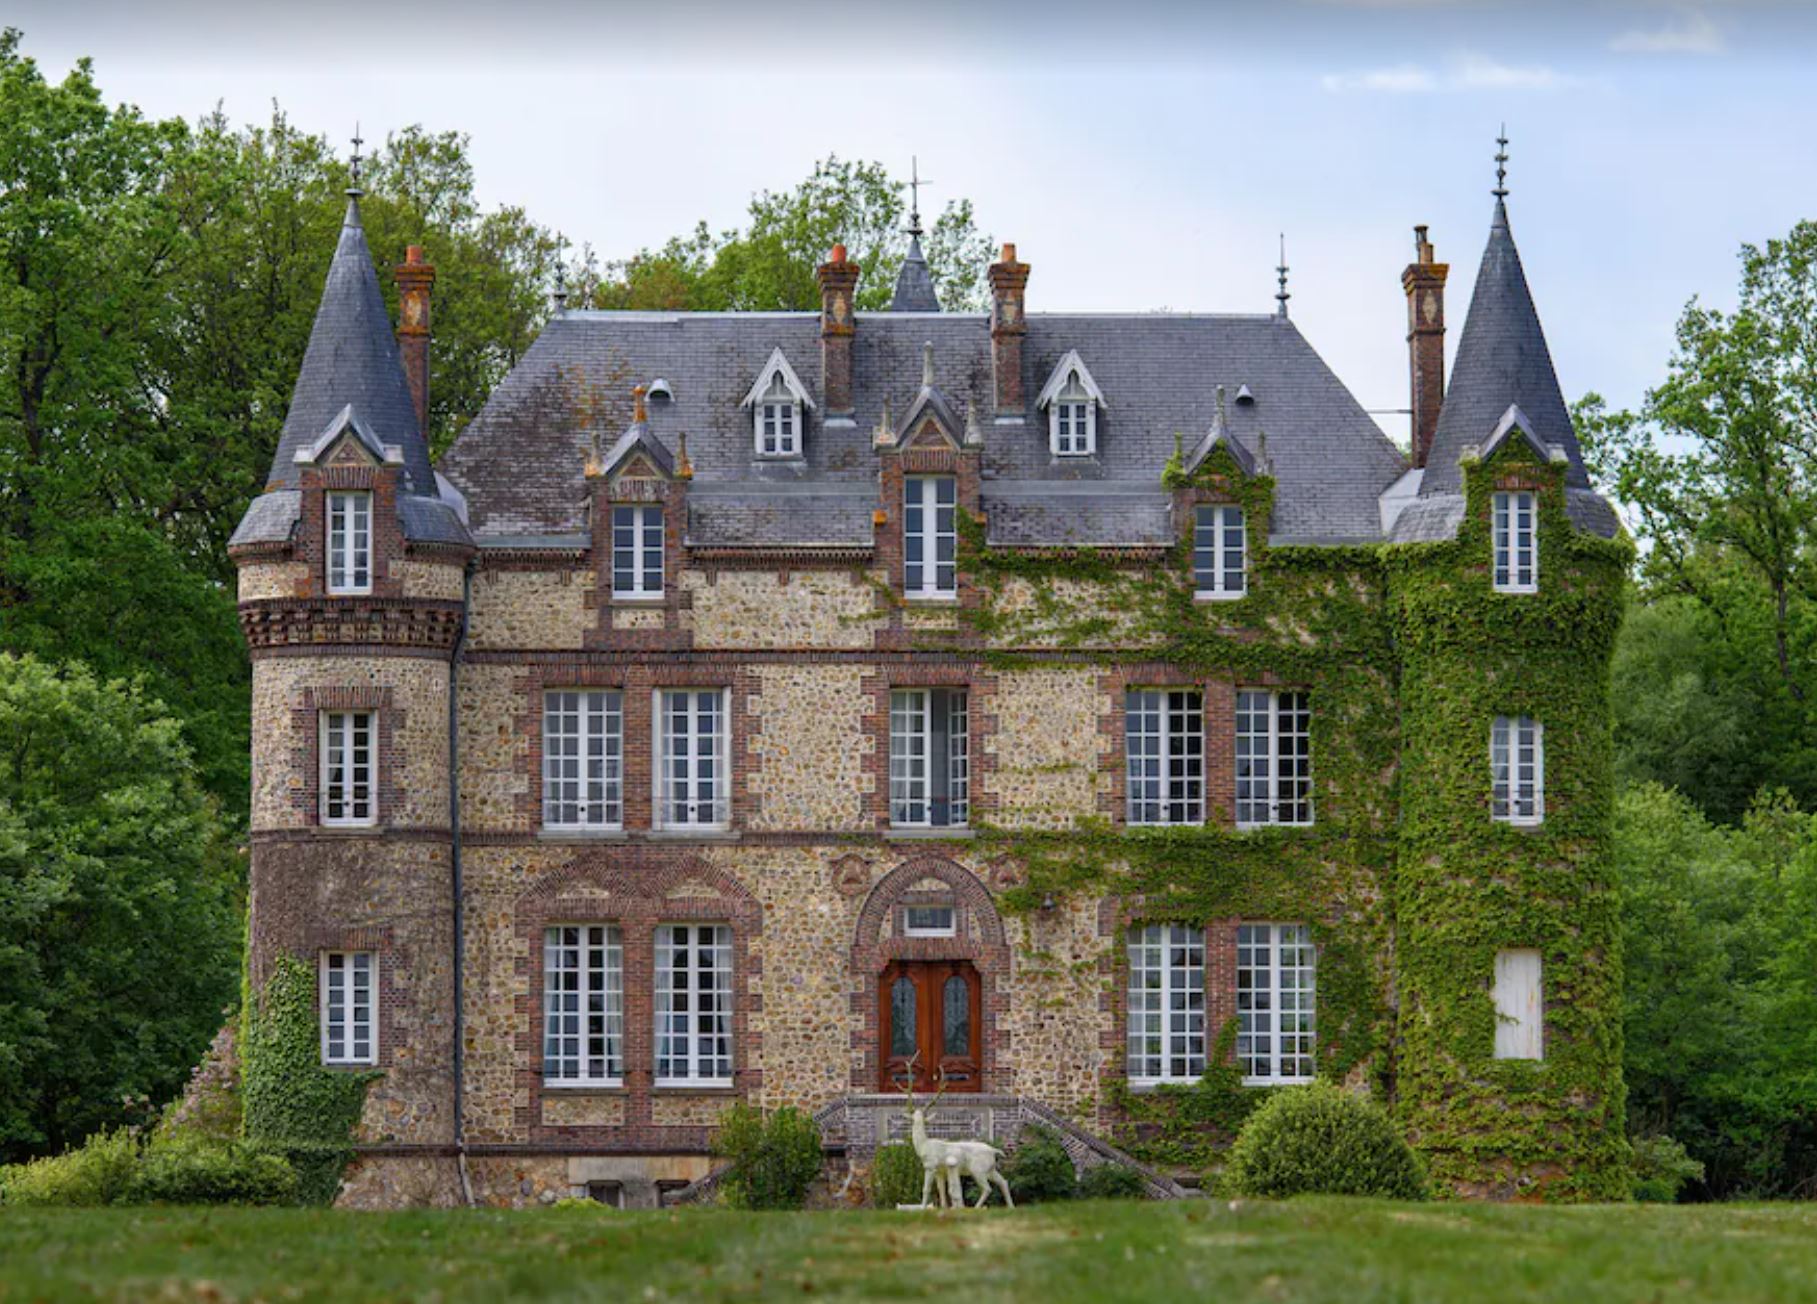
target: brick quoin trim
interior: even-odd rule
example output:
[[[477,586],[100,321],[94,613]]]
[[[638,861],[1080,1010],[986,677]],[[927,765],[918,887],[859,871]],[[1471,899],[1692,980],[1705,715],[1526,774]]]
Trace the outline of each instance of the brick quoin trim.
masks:
[[[879,832],[891,830],[889,789],[891,726],[891,694],[898,689],[927,688],[964,688],[967,692],[967,736],[969,825],[976,825],[998,807],[998,794],[987,789],[983,776],[996,774],[999,756],[986,744],[997,735],[998,717],[982,708],[995,700],[999,678],[970,662],[946,663],[917,661],[885,667],[862,678],[862,687],[871,699],[871,708],[863,715],[862,732],[875,743],[863,760],[864,769],[872,778],[872,788],[866,799],[866,818]]]
[[[723,690],[730,733],[726,744],[727,830],[736,830],[750,821],[755,800],[745,779],[755,770],[750,738],[762,724],[752,705],[758,694],[758,679],[753,669],[730,660],[644,664],[600,663],[583,658],[555,659],[543,657],[529,664],[517,681],[519,709],[515,718],[516,732],[528,744],[518,751],[514,766],[524,780],[515,805],[522,825],[537,832],[543,829],[543,710],[546,691],[565,689],[615,689],[621,692],[623,737],[621,741],[622,831],[647,832],[655,829],[655,692],[665,689]],[[587,837],[584,830],[561,830],[561,837]]]
[[[749,1020],[763,1011],[763,998],[754,988],[763,968],[750,943],[763,932],[762,907],[733,876],[712,867],[688,849],[618,848],[585,851],[524,894],[515,903],[516,932],[522,949],[516,967],[529,992],[518,1000],[517,1077],[529,1104],[514,1110],[516,1127],[525,1130],[532,1144],[669,1152],[705,1150],[711,1128],[656,1125],[652,1120],[652,1099],[658,1096],[757,1099],[762,1085],[763,1038]],[[623,1087],[590,1094],[621,1095],[626,1103],[622,1126],[554,1126],[542,1124],[542,1103],[547,1096],[588,1095],[587,1090],[544,1089],[542,1068],[544,1023],[543,952],[545,929],[559,924],[609,924],[619,926],[623,948]],[[733,945],[732,1003],[733,1085],[730,1089],[655,1088],[655,933],[660,924],[709,923],[730,925]],[[692,884],[712,893],[674,894]]]
[[[370,826],[331,826],[333,834],[341,835],[344,827],[355,830],[350,836],[359,836],[358,829],[367,828],[373,833],[387,831],[387,820],[402,807],[400,779],[405,772],[405,759],[396,740],[402,734],[407,718],[406,709],[395,706],[392,688],[323,686],[304,688],[300,703],[292,712],[293,728],[300,741],[292,756],[293,773],[299,774],[303,784],[291,791],[291,807],[303,814],[308,825],[321,826],[321,714],[332,711],[373,712],[376,734],[374,749],[375,819]]]
[[[400,468],[367,465],[308,466],[300,470],[299,522],[295,534],[295,556],[309,565],[303,597],[326,597],[326,492],[332,490],[364,490],[372,493],[372,571],[371,598],[402,598],[402,579],[396,577],[397,565],[404,555],[404,541],[396,506]]]
[[[855,926],[851,957],[852,1089],[863,1094],[876,1091],[880,1076],[881,1020],[879,983],[884,969],[897,960],[969,960],[978,970],[981,984],[980,1093],[1002,1092],[1013,1079],[1006,1021],[1011,958],[1000,917],[989,889],[970,871],[941,855],[924,855],[899,864],[872,887]],[[900,904],[925,902],[931,894],[913,889],[928,877],[946,883],[961,920],[958,936],[950,938],[909,938],[896,935],[894,922]]]
[[[1173,923],[1203,927],[1205,954],[1205,1040],[1208,1059],[1226,1025],[1237,1016],[1236,983],[1237,932],[1244,919],[1232,917],[1204,921],[1181,919],[1164,909],[1150,910],[1145,896],[1137,895],[1122,898],[1108,897],[1099,902],[1099,931],[1106,944],[1099,965],[1104,985],[1100,998],[1103,1084],[1127,1083],[1128,993],[1129,976],[1127,930],[1138,924]]]

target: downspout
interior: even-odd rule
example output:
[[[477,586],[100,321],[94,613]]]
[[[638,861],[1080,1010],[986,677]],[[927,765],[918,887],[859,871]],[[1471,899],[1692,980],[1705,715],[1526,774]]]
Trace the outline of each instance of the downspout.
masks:
[[[477,554],[464,566],[462,608],[450,662],[448,723],[452,914],[453,930],[453,1135],[463,1199],[468,1208],[476,1205],[469,1170],[464,1123],[464,887],[462,861],[462,824],[460,798],[459,711],[459,671],[469,628],[472,579],[478,562]]]

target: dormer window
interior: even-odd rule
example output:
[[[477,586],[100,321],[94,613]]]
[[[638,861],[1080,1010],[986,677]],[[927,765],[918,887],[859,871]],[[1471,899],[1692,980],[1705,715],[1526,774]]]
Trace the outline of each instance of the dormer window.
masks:
[[[327,589],[330,594],[365,594],[371,592],[372,550],[372,494],[364,491],[348,492],[334,491],[327,494]]]
[[[755,456],[761,459],[800,458],[803,454],[803,425],[805,410],[816,406],[813,399],[779,347],[774,350],[742,402],[752,411]]]
[[[1535,495],[1530,492],[1497,492],[1492,499],[1492,542],[1494,566],[1493,587],[1498,592],[1524,594],[1537,593],[1538,551]]]
[[[1094,456],[1097,452],[1097,417],[1100,408],[1107,406],[1102,393],[1076,350],[1067,353],[1059,362],[1037,399],[1037,406],[1048,410],[1051,453],[1056,457],[1075,457]]]
[[[755,408],[756,451],[760,457],[795,457],[800,455],[800,403],[781,374],[777,374]]]

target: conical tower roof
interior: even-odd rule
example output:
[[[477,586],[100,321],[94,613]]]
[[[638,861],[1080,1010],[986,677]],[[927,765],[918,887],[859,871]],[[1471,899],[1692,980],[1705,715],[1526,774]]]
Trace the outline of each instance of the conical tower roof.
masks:
[[[1462,489],[1458,458],[1467,447],[1485,445],[1510,407],[1516,405],[1534,426],[1530,433],[1546,444],[1562,447],[1569,461],[1566,485],[1587,490],[1590,482],[1510,228],[1504,200],[1498,196],[1488,239],[1420,489],[1420,497],[1458,493]]]
[[[899,272],[891,305],[891,312],[937,312],[941,310],[932,278],[920,244],[919,215],[911,229],[911,246]]]
[[[345,407],[379,443],[402,450],[404,492],[433,498],[438,494],[425,438],[418,425],[400,354],[363,230],[357,196],[351,196],[267,484],[289,488],[299,484],[295,453],[313,446]]]

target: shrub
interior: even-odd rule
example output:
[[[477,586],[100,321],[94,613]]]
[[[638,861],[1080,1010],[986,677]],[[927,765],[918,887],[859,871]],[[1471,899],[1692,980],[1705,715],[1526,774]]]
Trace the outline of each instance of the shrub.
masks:
[[[1001,1169],[1018,1204],[1048,1202],[1074,1198],[1079,1182],[1071,1160],[1057,1135],[1047,1128],[1031,1125],[1023,1130],[1019,1143],[1003,1162]]]
[[[809,1116],[792,1107],[782,1107],[765,1116],[761,1111],[741,1103],[728,1110],[714,1139],[714,1151],[732,1161],[723,1186],[726,1202],[734,1207],[752,1209],[801,1209],[811,1185],[821,1171],[823,1159],[819,1128]]]
[[[284,1157],[243,1141],[223,1143],[194,1136],[153,1143],[145,1151],[127,1197],[132,1203],[269,1205],[295,1203],[298,1193],[298,1176]]]
[[[1423,1200],[1428,1195],[1424,1167],[1379,1105],[1324,1083],[1278,1091],[1251,1116],[1233,1144],[1221,1180],[1226,1194],[1283,1199],[1300,1194],[1334,1194]]]
[[[1660,1135],[1633,1140],[1633,1199],[1643,1202],[1675,1203],[1681,1189],[1689,1182],[1702,1180],[1706,1172],[1703,1163],[1690,1157],[1683,1145],[1670,1136]]]
[[[99,1206],[123,1202],[128,1198],[139,1161],[138,1138],[125,1127],[94,1133],[78,1148],[4,1169],[4,1204],[20,1206]]]
[[[1085,1199],[1140,1199],[1146,1196],[1146,1182],[1139,1172],[1122,1163],[1107,1162],[1088,1167],[1079,1180],[1078,1196]]]
[[[871,1200],[876,1207],[893,1208],[900,1204],[919,1203],[923,1186],[924,1172],[920,1159],[911,1144],[894,1143],[878,1148],[870,1174]]]

